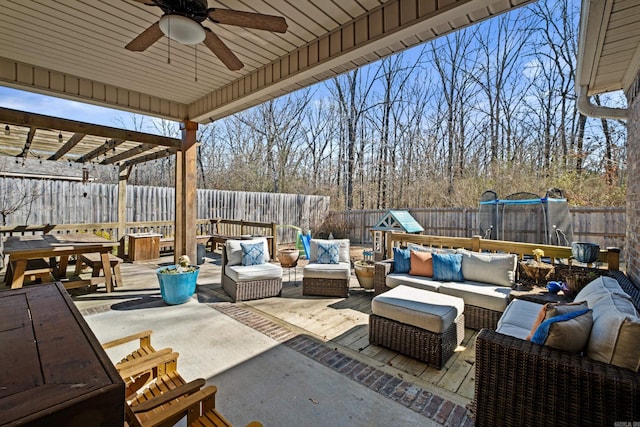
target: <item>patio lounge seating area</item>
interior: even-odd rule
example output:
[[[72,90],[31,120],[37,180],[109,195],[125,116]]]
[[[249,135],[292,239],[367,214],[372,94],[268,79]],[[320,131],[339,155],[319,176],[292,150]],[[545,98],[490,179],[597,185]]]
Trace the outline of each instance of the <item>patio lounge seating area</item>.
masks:
[[[308,421],[315,425],[338,425],[348,418],[356,425],[367,425],[372,418],[388,425],[431,425],[435,419],[457,420],[454,425],[469,423],[466,407],[473,393],[472,371],[473,347],[459,349],[441,371],[393,351],[367,344],[367,321],[373,293],[360,288],[354,275],[350,283],[351,297],[346,299],[334,297],[303,297],[300,283],[285,281],[282,296],[234,303],[220,284],[220,254],[207,253],[199,278],[197,296],[184,305],[168,306],[161,300],[154,269],[173,260],[165,256],[159,262],[139,263],[123,263],[121,267],[125,285],[108,294],[101,285],[95,293],[72,289],[73,299],[100,342],[104,343],[146,329],[153,329],[153,350],[168,348],[180,354],[178,370],[186,382],[199,378],[217,387],[216,406],[235,425],[244,425],[257,418],[266,425],[301,425]],[[122,361],[123,355],[142,347],[135,339],[128,349],[106,350],[114,362]],[[392,393],[410,387],[403,395],[412,405],[399,403]],[[474,334],[469,331],[462,342],[466,347]],[[367,402],[368,411],[362,411],[362,402]],[[341,369],[345,364],[354,369]]]
[[[199,378],[218,388],[219,411],[239,426],[257,419],[268,425],[286,425],[297,419],[317,419],[317,425],[334,425],[346,417],[357,417],[363,425],[372,420],[371,415],[358,410],[358,402],[376,400],[380,412],[394,425],[439,424],[463,425],[472,423],[474,404],[485,402],[474,399],[477,388],[476,341],[477,336],[494,338],[495,332],[455,328],[465,324],[439,309],[424,308],[429,325],[440,324],[454,332],[452,339],[440,341],[437,328],[427,327],[426,333],[434,338],[435,348],[442,346],[442,359],[424,359],[391,344],[371,345],[370,321],[374,291],[361,288],[352,273],[348,285],[349,297],[329,296],[305,296],[300,282],[280,279],[282,288],[280,294],[236,302],[222,283],[222,265],[227,257],[225,252],[208,253],[201,268],[196,295],[186,304],[168,307],[160,296],[155,271],[159,266],[173,263],[168,255],[156,261],[120,264],[125,284],[108,293],[103,285],[96,290],[70,289],[76,305],[115,363],[157,353],[157,357],[175,356],[161,371],[175,370],[175,360],[179,352],[180,382],[185,384]],[[154,342],[152,347],[149,333],[136,335],[126,351],[114,352],[110,341],[120,344],[125,336],[146,329],[153,329]],[[444,295],[445,303],[459,312],[465,311],[459,297]],[[385,319],[404,319],[393,307],[380,312]],[[495,376],[483,377],[483,387],[490,387]],[[285,405],[295,403],[295,416]],[[307,261],[301,261],[296,268],[303,270]],[[344,399],[343,388],[353,401]],[[162,372],[151,372],[153,378]]]

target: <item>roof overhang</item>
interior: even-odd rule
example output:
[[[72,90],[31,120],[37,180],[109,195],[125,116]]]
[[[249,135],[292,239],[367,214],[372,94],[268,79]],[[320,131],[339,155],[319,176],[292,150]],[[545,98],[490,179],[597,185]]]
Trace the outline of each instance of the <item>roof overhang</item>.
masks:
[[[26,2],[22,0],[4,0],[0,23],[0,84],[20,89],[177,121],[189,120],[201,123],[209,122],[315,83],[522,5],[533,2],[529,0],[305,0],[286,2],[265,0],[210,2],[211,6],[283,16],[289,25],[287,33],[280,34],[206,22],[202,23],[216,33],[245,64],[240,71],[230,71],[202,45],[198,50],[172,41],[169,47],[165,36],[143,52],[132,52],[123,48],[127,43],[160,18],[162,10],[131,0],[103,1],[51,0],[44,2]]]
[[[620,90],[627,91],[633,83],[640,70],[640,2],[627,0],[582,0],[576,84],[576,91],[582,89],[587,96]]]

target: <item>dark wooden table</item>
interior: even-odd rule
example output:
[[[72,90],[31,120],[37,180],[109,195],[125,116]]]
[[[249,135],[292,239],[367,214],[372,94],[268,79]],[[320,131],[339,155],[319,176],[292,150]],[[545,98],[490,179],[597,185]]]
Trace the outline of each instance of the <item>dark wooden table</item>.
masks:
[[[541,304],[550,303],[555,303],[560,302],[565,303],[572,302],[575,298],[564,295],[561,290],[561,292],[554,294],[547,291],[546,287],[534,286],[530,289],[526,290],[511,290],[509,296],[510,300],[517,298]]]
[[[123,426],[124,420],[125,386],[119,374],[71,300],[60,282],[27,287],[23,289],[0,291],[0,426],[26,425],[36,426]]]
[[[28,260],[48,258],[53,265],[57,256],[60,261],[54,266],[54,274],[57,279],[65,279],[67,266],[69,256],[91,253],[99,253],[102,259],[104,276],[100,278],[92,278],[88,280],[76,280],[63,282],[67,289],[105,282],[108,293],[113,291],[110,262],[108,254],[119,243],[88,233],[79,233],[77,234],[51,234],[27,236],[10,236],[4,243],[4,253],[9,255],[8,283],[12,289],[17,289],[22,287],[24,280],[24,274]]]

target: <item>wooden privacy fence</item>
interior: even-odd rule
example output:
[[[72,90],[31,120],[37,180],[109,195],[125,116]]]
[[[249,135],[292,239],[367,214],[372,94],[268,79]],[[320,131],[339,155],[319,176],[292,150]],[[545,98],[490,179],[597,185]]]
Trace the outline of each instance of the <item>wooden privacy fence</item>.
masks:
[[[573,224],[573,241],[586,241],[595,243],[603,247],[616,247],[624,249],[626,224],[624,207],[599,208],[589,207],[576,207],[570,208]],[[472,208],[413,208],[408,210],[411,214],[425,229],[424,234],[430,235],[454,237],[471,237],[475,235],[482,235],[482,230],[479,230],[477,217],[478,209]],[[353,210],[349,211],[330,212],[327,223],[336,224],[342,229],[348,230],[348,235],[338,237],[349,237],[352,242],[365,245],[372,243],[371,229],[386,212],[386,210]],[[526,235],[532,230],[518,230]]]
[[[123,236],[117,236],[117,185],[15,177],[0,177],[0,213],[6,213],[6,226],[15,226],[27,224],[56,224],[56,230],[62,230],[65,224],[76,230],[83,227],[89,230],[104,230],[115,240]],[[310,195],[265,193],[199,189],[197,195],[198,234],[211,234],[209,220],[213,218],[294,225],[304,230],[315,229],[322,223],[329,209],[329,197]],[[167,237],[173,236],[173,221],[175,217],[175,192],[173,188],[142,186],[127,186],[126,219],[128,226],[127,233],[152,231]],[[294,229],[280,227],[278,231],[278,240],[287,242],[295,241]]]

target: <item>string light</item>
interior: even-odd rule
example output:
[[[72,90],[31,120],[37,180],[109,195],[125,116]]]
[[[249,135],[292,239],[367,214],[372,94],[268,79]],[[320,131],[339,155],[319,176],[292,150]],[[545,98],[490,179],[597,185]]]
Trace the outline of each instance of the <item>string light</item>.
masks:
[[[10,129],[9,125],[6,125],[4,130],[4,134],[7,136],[11,135],[10,134]]]
[[[60,130],[58,137],[59,142],[62,143],[63,141],[63,136]]]

